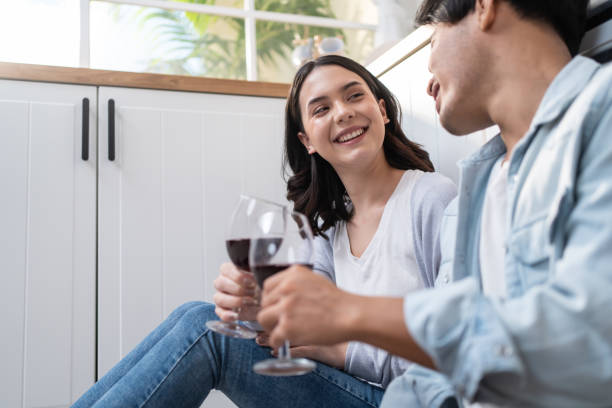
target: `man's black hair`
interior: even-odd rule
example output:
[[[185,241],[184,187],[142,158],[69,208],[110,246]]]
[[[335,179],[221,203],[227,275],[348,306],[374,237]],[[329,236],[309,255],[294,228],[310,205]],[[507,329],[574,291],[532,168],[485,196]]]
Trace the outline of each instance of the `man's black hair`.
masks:
[[[508,2],[522,17],[546,22],[554,28],[566,44],[572,56],[577,55],[585,29],[588,0],[495,0]],[[415,19],[417,25],[444,23],[454,24],[461,20],[475,9],[476,0],[424,0],[417,12]]]

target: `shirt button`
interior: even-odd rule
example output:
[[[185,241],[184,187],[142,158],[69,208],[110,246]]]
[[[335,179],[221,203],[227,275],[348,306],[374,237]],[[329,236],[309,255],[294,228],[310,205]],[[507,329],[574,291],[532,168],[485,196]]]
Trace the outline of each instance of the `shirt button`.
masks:
[[[498,345],[495,350],[495,354],[500,357],[510,357],[514,354],[512,348],[506,345]]]
[[[449,283],[449,278],[447,274],[445,274],[443,280],[445,284]]]

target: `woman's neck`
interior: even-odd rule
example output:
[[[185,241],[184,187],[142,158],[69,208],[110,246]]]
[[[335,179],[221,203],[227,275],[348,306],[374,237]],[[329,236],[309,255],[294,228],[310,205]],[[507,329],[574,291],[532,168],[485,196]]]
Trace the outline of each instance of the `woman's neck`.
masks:
[[[353,205],[354,216],[361,213],[367,213],[369,209],[380,207],[384,207],[392,194],[405,171],[391,167],[384,157],[384,153],[381,150],[381,156],[372,162],[369,166],[365,166],[357,170],[355,168],[349,169],[338,169],[336,170],[347,191]]]

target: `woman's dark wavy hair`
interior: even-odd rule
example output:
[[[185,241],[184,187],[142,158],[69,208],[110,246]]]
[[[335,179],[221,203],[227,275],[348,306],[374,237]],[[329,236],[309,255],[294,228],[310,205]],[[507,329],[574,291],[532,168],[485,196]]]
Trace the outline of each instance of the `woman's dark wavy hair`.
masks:
[[[500,0],[508,3],[523,17],[543,21],[553,27],[566,44],[572,56],[578,53],[580,44],[585,32],[588,0]],[[460,21],[475,9],[476,0],[424,0],[418,9],[415,19],[417,25],[444,23],[454,24]]]
[[[392,167],[405,170],[416,169],[428,172],[435,171],[428,154],[417,144],[408,140],[400,126],[401,112],[398,102],[388,89],[364,67],[349,58],[335,55],[326,55],[304,64],[295,75],[286,106],[285,123],[285,140],[283,165],[285,175],[293,174],[287,179],[287,198],[294,203],[294,209],[306,215],[315,235],[324,235],[325,231],[339,221],[350,220],[352,213],[345,187],[332,166],[317,153],[310,155],[298,137],[298,132],[304,132],[299,101],[300,92],[304,82],[310,73],[318,67],[330,65],[337,65],[357,74],[364,80],[377,100],[383,99],[389,121],[385,126],[385,135],[383,143],[383,150],[387,161]]]

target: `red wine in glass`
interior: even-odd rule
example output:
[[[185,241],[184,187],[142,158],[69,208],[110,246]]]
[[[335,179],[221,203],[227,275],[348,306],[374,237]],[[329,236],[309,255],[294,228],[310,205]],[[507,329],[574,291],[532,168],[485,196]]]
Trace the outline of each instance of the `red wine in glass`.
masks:
[[[255,266],[251,269],[255,276],[257,282],[260,287],[262,287],[265,280],[271,276],[296,264],[269,264],[265,265]],[[300,264],[312,270],[313,265],[311,264]]]
[[[231,261],[236,267],[245,271],[250,271],[248,259],[250,244],[250,239],[246,238],[240,239],[230,239],[226,240],[226,248]]]

